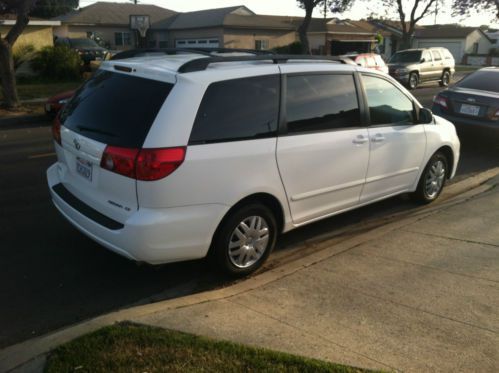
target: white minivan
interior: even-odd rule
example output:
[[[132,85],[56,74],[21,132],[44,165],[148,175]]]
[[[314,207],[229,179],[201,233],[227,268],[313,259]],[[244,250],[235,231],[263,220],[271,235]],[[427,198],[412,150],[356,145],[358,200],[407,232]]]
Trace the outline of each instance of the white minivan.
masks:
[[[459,158],[460,144],[453,125],[423,108],[409,92],[387,75],[337,61],[301,56],[253,55],[246,53],[212,53],[191,51],[174,55],[129,53],[128,57],[104,62],[95,75],[82,86],[61,112],[54,124],[53,133],[58,161],[47,170],[49,188],[54,204],[64,217],[83,233],[107,248],[132,260],[156,264],[203,258],[209,254],[221,268],[233,275],[245,275],[260,267],[272,250],[279,234],[318,220],[402,193],[411,193],[420,202],[429,203],[438,197],[447,179],[454,177]]]

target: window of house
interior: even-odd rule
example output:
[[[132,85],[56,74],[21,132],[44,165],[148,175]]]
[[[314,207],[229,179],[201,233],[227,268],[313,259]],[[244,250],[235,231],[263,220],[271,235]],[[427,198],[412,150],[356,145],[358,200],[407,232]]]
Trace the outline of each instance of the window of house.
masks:
[[[269,41],[267,40],[261,39],[263,40],[255,40],[255,49],[258,50],[265,50],[269,49]]]
[[[333,130],[340,128],[357,127],[361,125],[359,108],[353,75],[322,75],[289,76],[287,80],[286,112],[288,133],[294,133]]]
[[[370,115],[370,121],[371,125],[389,125],[401,123],[413,122],[413,102],[396,87],[391,83],[381,78],[370,76],[363,76],[362,78],[367,97]]]
[[[279,104],[280,77],[276,75],[229,80],[213,83],[209,86],[201,102],[191,134],[189,144],[199,144],[254,139],[275,136],[277,132]]]
[[[127,46],[131,45],[131,34],[128,32],[115,32],[115,45],[118,46]]]

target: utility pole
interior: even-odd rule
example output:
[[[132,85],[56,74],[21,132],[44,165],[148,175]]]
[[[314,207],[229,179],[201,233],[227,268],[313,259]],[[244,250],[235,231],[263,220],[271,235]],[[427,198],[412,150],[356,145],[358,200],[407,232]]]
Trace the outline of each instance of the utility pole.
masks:
[[[435,12],[434,23],[436,26],[437,22],[438,8],[438,0],[436,0],[435,3]]]
[[[328,44],[327,25],[327,2],[328,1],[324,0],[324,16],[325,38],[324,43],[325,41],[324,48],[324,55],[328,55]]]

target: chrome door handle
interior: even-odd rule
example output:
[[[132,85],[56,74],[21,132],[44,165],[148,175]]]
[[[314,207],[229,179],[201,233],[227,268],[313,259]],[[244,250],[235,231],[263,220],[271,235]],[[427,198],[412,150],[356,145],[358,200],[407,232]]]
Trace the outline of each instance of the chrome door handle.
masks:
[[[371,141],[374,142],[382,142],[386,139],[385,138],[382,134],[377,134],[371,138]]]
[[[364,143],[368,142],[368,138],[362,135],[358,135],[352,142],[355,144],[359,145],[366,144]]]

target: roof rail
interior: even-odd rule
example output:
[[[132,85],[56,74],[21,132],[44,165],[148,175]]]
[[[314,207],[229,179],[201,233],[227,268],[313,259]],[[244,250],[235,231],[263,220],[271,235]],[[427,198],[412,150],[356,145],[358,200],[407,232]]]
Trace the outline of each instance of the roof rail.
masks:
[[[356,64],[348,58],[344,58],[331,56],[298,55],[287,55],[271,54],[269,55],[241,56],[209,56],[191,60],[185,63],[178,68],[178,73],[185,73],[205,70],[211,63],[230,62],[239,62],[262,61],[271,61],[275,64],[281,63],[285,63],[291,60],[321,61],[326,62],[332,62],[346,64]]]
[[[113,56],[110,60],[119,60],[143,56],[149,54],[159,54],[172,55],[186,53],[200,54],[206,56],[216,56],[216,53],[245,53],[257,55],[269,55],[275,53],[271,51],[267,51],[246,49],[218,48],[199,47],[195,48],[152,48],[134,49],[120,52]]]

